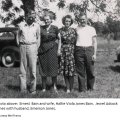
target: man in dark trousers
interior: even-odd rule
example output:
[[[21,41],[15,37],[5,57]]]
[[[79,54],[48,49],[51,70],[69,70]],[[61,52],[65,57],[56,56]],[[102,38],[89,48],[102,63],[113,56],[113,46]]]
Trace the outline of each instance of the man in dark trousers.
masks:
[[[90,91],[94,89],[95,76],[94,75],[94,62],[96,59],[97,44],[96,37],[96,33],[95,29],[91,26],[87,25],[87,18],[86,14],[80,14],[79,19],[79,23],[77,29],[78,38],[77,39],[75,51],[75,56],[76,68],[78,75],[79,91],[82,92],[82,91],[85,92],[86,90],[90,90]]]

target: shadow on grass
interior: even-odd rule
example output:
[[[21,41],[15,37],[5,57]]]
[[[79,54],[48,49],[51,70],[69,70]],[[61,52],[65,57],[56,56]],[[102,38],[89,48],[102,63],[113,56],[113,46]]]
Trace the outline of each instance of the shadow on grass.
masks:
[[[120,73],[120,66],[118,65],[114,66],[109,66],[109,67],[112,71]]]
[[[58,90],[62,90],[61,89],[65,91],[66,89],[67,88],[63,85],[57,85]]]
[[[66,88],[64,85],[59,85],[61,84],[57,85],[57,89],[60,90],[64,90],[65,92]],[[46,85],[46,89],[49,90],[53,88],[54,87],[50,84],[48,85]],[[40,84],[36,86],[37,91],[38,90],[42,90],[42,85]],[[29,85],[28,88],[30,87]]]
[[[20,91],[20,87],[18,86],[10,85],[6,85],[6,86],[9,90]]]
[[[19,91],[20,91],[20,86],[8,85],[5,86],[10,90]],[[64,90],[65,92],[66,88],[66,87],[62,85],[57,85],[57,89],[60,90]],[[36,90],[40,90],[41,91],[42,90],[42,86],[43,85],[39,84],[36,86]],[[52,89],[52,85],[47,85],[46,88],[47,90],[51,90]],[[28,85],[27,87],[29,91],[30,87],[30,86]]]

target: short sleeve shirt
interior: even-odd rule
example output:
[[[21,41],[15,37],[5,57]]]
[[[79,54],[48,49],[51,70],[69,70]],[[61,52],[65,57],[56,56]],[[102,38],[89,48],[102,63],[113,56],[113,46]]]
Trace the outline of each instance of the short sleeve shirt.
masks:
[[[40,28],[39,24],[35,23],[33,23],[33,24],[29,26],[24,22],[19,25],[20,29],[20,42],[28,43],[37,42],[37,39],[35,39],[39,36],[37,36],[37,32],[41,31],[40,30]]]
[[[96,37],[96,31],[94,27],[90,26],[86,25],[88,26],[82,27],[78,27],[77,30],[78,38],[77,39],[76,46],[82,46],[86,47],[94,45],[93,44],[93,40],[92,39],[95,35]]]

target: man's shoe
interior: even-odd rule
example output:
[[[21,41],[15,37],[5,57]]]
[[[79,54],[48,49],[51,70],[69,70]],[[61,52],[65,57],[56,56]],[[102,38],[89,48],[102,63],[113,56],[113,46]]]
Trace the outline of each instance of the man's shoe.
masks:
[[[29,92],[26,90],[21,90],[20,92],[23,94],[27,94]]]
[[[86,90],[79,90],[79,92],[84,92],[85,94]]]
[[[93,89],[89,89],[87,90],[91,92],[95,89],[92,88]]]
[[[67,89],[67,93],[70,93],[70,91],[71,90]]]
[[[35,95],[36,93],[36,91],[31,91],[30,94]]]

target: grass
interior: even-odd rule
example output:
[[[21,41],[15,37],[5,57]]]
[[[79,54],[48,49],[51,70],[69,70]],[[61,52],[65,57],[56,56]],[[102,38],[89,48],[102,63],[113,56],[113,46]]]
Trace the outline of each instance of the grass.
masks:
[[[102,38],[99,38],[98,41],[98,45],[97,60],[95,64],[95,73],[96,79],[95,86],[95,90],[91,92],[89,91],[85,93],[79,93],[78,90],[78,84],[77,77],[75,77],[74,87],[74,91],[72,93],[68,94],[65,92],[65,85],[64,81],[62,77],[58,76],[58,94],[56,93],[50,88],[51,82],[50,77],[48,80],[48,90],[44,93],[41,92],[42,87],[41,86],[41,80],[37,67],[37,93],[36,95],[32,95],[28,93],[26,94],[24,94],[20,93],[19,88],[19,67],[10,68],[0,67],[0,98],[120,98],[120,63],[114,62],[116,59],[115,49],[120,45],[120,41],[115,41],[111,40],[110,49],[108,52],[108,45],[107,41]]]

